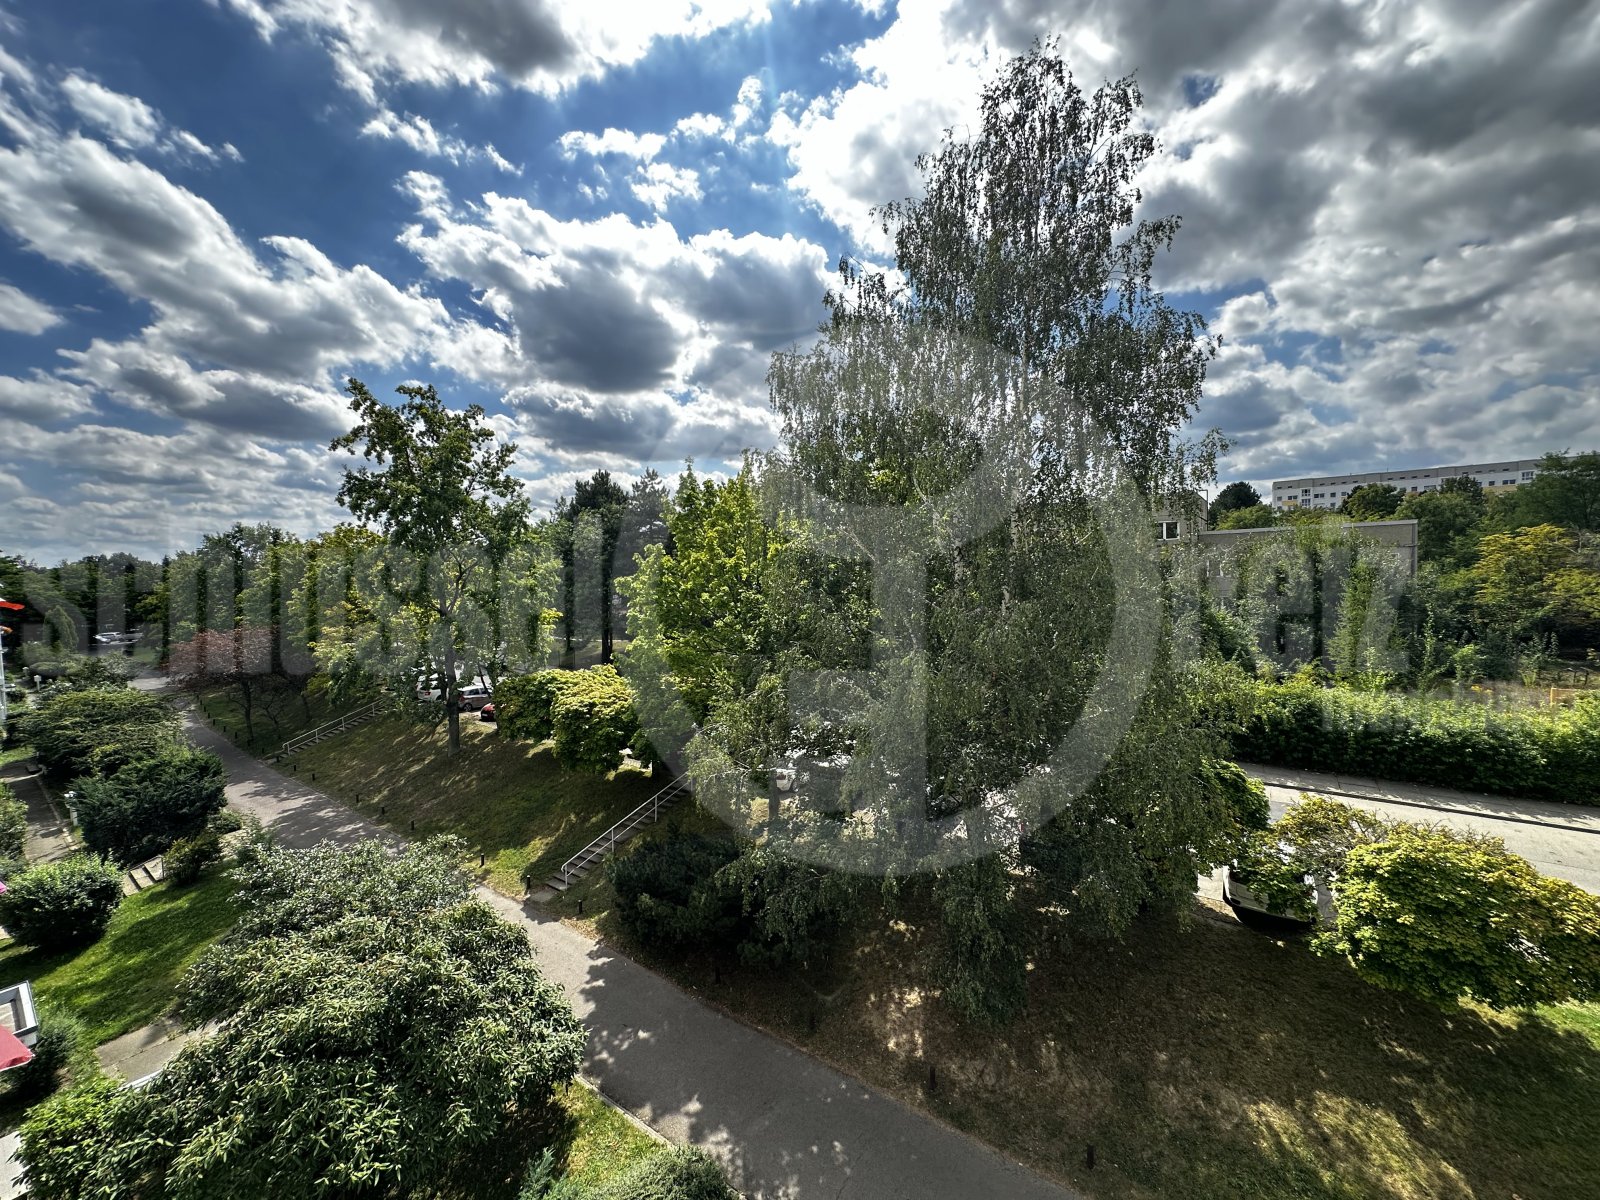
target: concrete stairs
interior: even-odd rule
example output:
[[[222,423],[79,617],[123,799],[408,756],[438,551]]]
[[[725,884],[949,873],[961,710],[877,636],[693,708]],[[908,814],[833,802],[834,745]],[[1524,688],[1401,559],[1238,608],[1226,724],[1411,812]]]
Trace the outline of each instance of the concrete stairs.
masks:
[[[687,782],[680,778],[671,782],[564,863],[561,869],[547,880],[547,886],[557,892],[564,892],[583,878],[620,844],[645,827],[654,823],[681,798],[690,794]]]

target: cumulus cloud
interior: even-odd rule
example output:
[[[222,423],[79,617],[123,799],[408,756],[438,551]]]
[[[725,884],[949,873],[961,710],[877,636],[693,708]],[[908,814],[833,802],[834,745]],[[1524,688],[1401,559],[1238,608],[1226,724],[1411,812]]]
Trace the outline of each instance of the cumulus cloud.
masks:
[[[180,154],[212,161],[225,157],[238,161],[243,157],[229,142],[216,150],[190,132],[170,126],[157,111],[141,99],[117,92],[78,72],[72,72],[61,82],[61,92],[80,120],[121,148],[134,151],[152,149],[168,154]]]
[[[556,93],[581,80],[638,62],[660,38],[700,39],[720,29],[766,21],[767,0],[630,0],[598,4],[585,0],[459,0],[446,6],[428,0],[213,0],[247,17],[267,39],[293,29],[314,37],[327,48],[345,85],[372,102],[388,83],[467,86],[487,90],[504,83],[542,93]]]
[[[0,330],[29,334],[39,334],[60,323],[61,318],[52,308],[25,293],[13,285],[0,281]]]
[[[520,175],[523,169],[505,159],[491,143],[481,146],[472,145],[453,135],[441,134],[426,118],[409,113],[401,115],[383,108],[370,118],[361,131],[363,135],[382,139],[399,141],[423,156],[443,158],[453,163],[486,160],[504,172]]]
[[[75,383],[36,371],[28,378],[0,375],[0,415],[35,422],[49,422],[74,418],[91,411],[93,407],[89,389]]]
[[[1174,251],[1159,262],[1160,285],[1213,314],[1232,344],[1215,365],[1201,422],[1220,425],[1237,443],[1228,471],[1262,479],[1296,470],[1511,455],[1600,441],[1600,398],[1590,316],[1600,305],[1600,64],[1600,5],[1582,0],[1546,0],[1522,5],[1364,0],[1228,0],[1184,9],[1165,0],[948,1],[900,8],[885,32],[850,51],[858,79],[830,94],[779,107],[766,135],[789,154],[791,187],[871,250],[884,249],[868,208],[918,191],[913,156],[935,149],[946,127],[961,135],[975,124],[978,88],[1011,55],[1053,32],[1082,85],[1135,71],[1147,101],[1144,116],[1166,150],[1141,178],[1146,215],[1180,213],[1184,223]]]
[[[456,205],[437,178],[415,173],[406,182],[422,219],[400,238],[435,278],[468,284],[488,324],[457,324],[439,361],[464,375],[503,387],[542,453],[565,454],[606,447],[656,447],[654,458],[725,451],[771,434],[762,379],[772,350],[809,336],[820,320],[829,264],[823,248],[799,238],[716,231],[684,237],[663,218],[643,225],[616,214],[590,221],[560,219],[521,198],[489,194],[473,205]]]

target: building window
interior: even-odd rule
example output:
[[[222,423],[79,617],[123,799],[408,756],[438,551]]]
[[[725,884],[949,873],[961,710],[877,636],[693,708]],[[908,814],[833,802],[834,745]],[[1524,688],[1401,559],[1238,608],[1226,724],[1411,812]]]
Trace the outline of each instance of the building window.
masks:
[[[1179,521],[1163,521],[1157,523],[1157,540],[1176,540],[1179,535]]]
[[[1535,472],[1531,470],[1526,470],[1521,473],[1521,479],[1526,482],[1532,480],[1535,476]]]

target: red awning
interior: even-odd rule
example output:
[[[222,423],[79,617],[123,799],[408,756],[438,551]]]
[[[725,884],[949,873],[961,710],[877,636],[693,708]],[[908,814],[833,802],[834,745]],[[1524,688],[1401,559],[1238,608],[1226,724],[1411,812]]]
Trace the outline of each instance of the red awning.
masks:
[[[9,1030],[0,1025],[0,1072],[23,1065],[32,1060],[34,1054]]]

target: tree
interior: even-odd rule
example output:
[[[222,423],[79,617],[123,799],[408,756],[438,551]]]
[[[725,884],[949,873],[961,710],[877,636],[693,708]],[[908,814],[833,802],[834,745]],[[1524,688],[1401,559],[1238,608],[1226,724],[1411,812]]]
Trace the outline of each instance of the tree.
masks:
[[[752,595],[718,572],[751,617],[721,625],[690,588],[658,610],[664,641],[711,700],[689,761],[701,802],[732,803],[766,785],[779,758],[847,759],[836,793],[808,798],[842,813],[839,821],[773,823],[773,839],[799,857],[860,853],[884,873],[922,872],[946,922],[945,998],[964,1014],[1002,1018],[1016,1010],[1028,951],[1015,880],[1017,824],[1002,826],[1002,798],[1029,828],[1019,855],[1085,925],[1116,933],[1144,906],[1177,904],[1235,830],[1227,799],[1202,779],[1198,766],[1222,750],[1197,719],[1200,696],[1175,659],[1153,552],[1116,597],[1113,553],[1132,539],[1098,522],[1113,470],[1143,511],[1126,529],[1146,530],[1154,504],[1208,474],[1216,447],[1177,440],[1195,411],[1213,345],[1198,314],[1174,310],[1150,284],[1156,257],[1177,233],[1176,217],[1137,221],[1134,177],[1155,151],[1134,120],[1141,96],[1130,78],[1084,94],[1049,48],[1034,48],[984,88],[981,122],[969,141],[950,133],[936,155],[919,160],[925,195],[880,209],[906,287],[843,263],[822,337],[814,350],[775,355],[768,382],[782,427],[781,449],[762,465],[774,519],[745,522],[749,537],[715,539],[707,557],[739,564],[759,581]],[[1133,692],[1117,728],[1064,768],[1052,758],[1081,715],[1106,662],[1118,612],[1146,615],[1140,643],[1151,654],[1149,693]],[[937,508],[983,465],[997,498],[991,528],[972,532]],[[1082,770],[1093,781],[1056,816],[1065,778]],[[767,646],[768,629],[843,630]],[[661,559],[691,561],[698,548],[673,525],[674,553]],[[872,511],[880,533],[862,533],[841,511]],[[810,671],[813,695],[788,691],[795,671]],[[681,657],[690,646],[715,656],[721,668]],[[954,845],[967,863],[940,857]],[[723,641],[704,636],[708,617]],[[680,488],[680,512],[695,504]]]
[[[1589,1000],[1600,994],[1600,899],[1565,881],[1543,877],[1526,861],[1508,852],[1498,839],[1401,824],[1390,829],[1382,840],[1358,845],[1348,852],[1337,886],[1337,925],[1315,943],[1320,952],[1345,956],[1363,979],[1440,1004],[1472,999],[1499,1009]]]
[[[536,1129],[558,1085],[574,1078],[586,1037],[561,991],[541,977],[524,934],[470,895],[469,882],[457,867],[464,846],[445,839],[392,854],[378,842],[308,851],[264,850],[238,871],[240,922],[233,934],[206,951],[180,982],[180,1013],[191,1028],[214,1027],[191,1043],[151,1083],[63,1120],[61,1110],[29,1123],[24,1153],[30,1169],[51,1172],[51,1195],[66,1200],[125,1200],[157,1194],[179,1200],[248,1195],[262,1200],[462,1194],[475,1182],[483,1147],[515,1130]],[[67,1139],[96,1147],[94,1162],[72,1161]]]
[[[1438,494],[1464,497],[1481,512],[1485,506],[1485,496],[1483,484],[1472,475],[1462,475],[1443,479],[1438,486]]]
[[[1458,490],[1445,490],[1408,496],[1394,514],[1398,519],[1415,519],[1418,523],[1418,562],[1436,564],[1445,571],[1468,566],[1477,552],[1477,528],[1486,512],[1481,493],[1476,500],[1468,493]]]
[[[234,626],[224,630],[199,629],[189,638],[171,646],[169,653],[169,674],[179,686],[194,692],[206,689],[226,689],[234,699],[245,725],[248,738],[254,742],[257,701],[272,675],[274,632],[271,628]]]
[[[1209,506],[1208,522],[1211,527],[1218,527],[1224,516],[1237,511],[1251,509],[1264,505],[1260,493],[1248,481],[1234,481],[1224,486]]]
[[[1253,506],[1237,508],[1223,513],[1218,521],[1213,522],[1214,528],[1225,530],[1238,529],[1269,528],[1278,523],[1277,513],[1268,505],[1258,504]]]
[[[99,938],[123,899],[121,870],[97,855],[76,854],[64,859],[36,864],[9,879],[0,898],[0,923],[18,943],[51,951],[75,947]]]
[[[405,588],[406,596],[425,617],[419,650],[429,656],[441,685],[452,752],[460,749],[457,666],[465,649],[480,657],[493,657],[499,645],[484,645],[471,635],[490,638],[493,632],[467,619],[474,591],[494,591],[494,576],[526,529],[527,507],[520,483],[508,473],[517,447],[499,443],[479,404],[458,413],[447,409],[433,386],[403,385],[396,389],[406,402],[393,408],[378,401],[359,380],[351,379],[346,387],[359,422],[350,432],[332,441],[330,449],[354,452],[359,443],[364,457],[377,466],[346,469],[337,499],[359,520],[376,522],[392,547],[409,556],[413,572]]]
[[[1549,453],[1541,460],[1537,475],[1506,498],[1512,524],[1519,526],[1551,524],[1584,533],[1600,532],[1600,451],[1575,454]]]
[[[96,688],[57,693],[23,714],[17,725],[20,740],[32,746],[39,761],[66,774],[111,773],[128,763],[169,748],[177,742],[178,716],[160,696],[127,688]]]
[[[556,673],[550,708],[550,721],[556,759],[566,768],[604,775],[618,768],[622,752],[638,741],[640,728],[632,689],[613,666],[601,664],[587,670]]]
[[[612,662],[614,642],[614,583],[617,553],[624,524],[628,495],[606,470],[598,470],[587,480],[577,480],[571,499],[563,499],[557,510],[557,521],[562,526],[563,584],[563,624],[566,664],[571,667],[578,640],[599,637],[601,664]]]
[[[1339,512],[1357,521],[1387,520],[1393,517],[1406,497],[1401,489],[1392,485],[1380,484],[1359,485],[1339,505]]]
[[[1478,562],[1466,573],[1474,588],[1474,605],[1485,624],[1513,638],[1544,633],[1571,634],[1584,631],[1600,620],[1600,575],[1590,554],[1580,550],[1577,536],[1561,527],[1547,524],[1522,529],[1516,532],[1488,534],[1480,540]]]
[[[226,770],[217,755],[187,748],[174,748],[128,763],[110,775],[83,780],[78,819],[87,845],[127,866],[141,862],[168,849],[175,842],[200,831],[212,815],[225,807]]]

